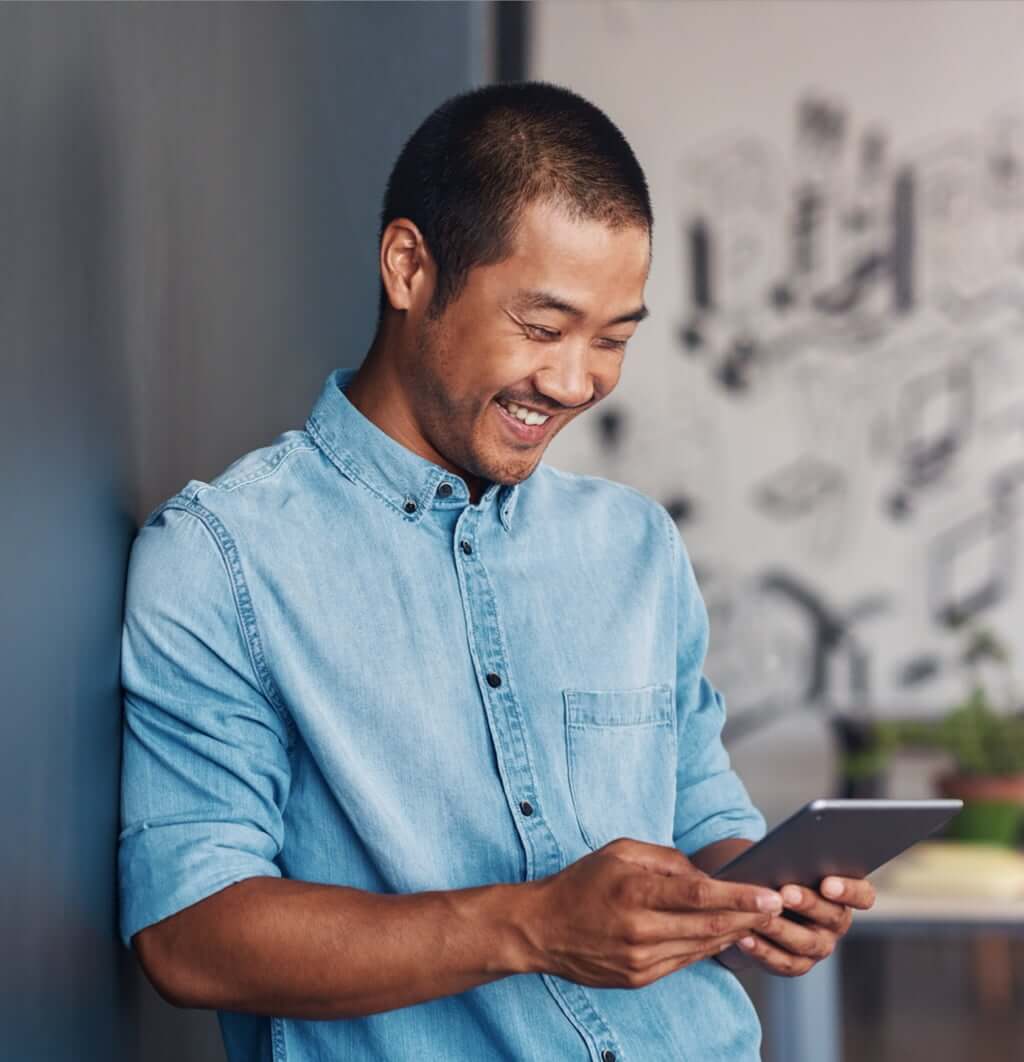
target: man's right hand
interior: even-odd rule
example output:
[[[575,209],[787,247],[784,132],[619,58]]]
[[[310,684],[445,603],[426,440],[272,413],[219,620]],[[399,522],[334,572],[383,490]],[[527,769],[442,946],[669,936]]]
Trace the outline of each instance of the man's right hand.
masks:
[[[593,987],[640,988],[685,966],[719,954],[753,930],[767,928],[773,914],[783,910],[779,893],[756,886],[719,881],[698,869],[676,848],[619,837],[549,877],[531,883],[527,934],[533,949],[531,968]]]

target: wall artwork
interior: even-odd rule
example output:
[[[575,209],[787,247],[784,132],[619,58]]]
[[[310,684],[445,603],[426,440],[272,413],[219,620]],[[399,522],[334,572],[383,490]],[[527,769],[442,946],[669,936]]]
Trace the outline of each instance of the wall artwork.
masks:
[[[960,621],[990,624],[1024,665],[1024,589],[1015,578],[1024,480],[1024,98],[1016,65],[998,58],[1024,45],[1024,25],[987,6],[970,24],[974,62],[994,56],[984,87],[970,87],[943,66],[962,13],[953,5],[809,5],[784,3],[745,6],[741,36],[736,5],[606,3],[601,18],[572,3],[541,6],[549,38],[571,19],[579,57],[541,53],[539,75],[576,87],[620,121],[649,176],[655,212],[654,256],[647,294],[652,316],[632,341],[616,394],[553,441],[545,459],[558,466],[625,481],[662,501],[674,518],[695,562],[713,626],[707,672],[726,694],[733,739],[789,712],[927,714],[943,709],[963,692]],[[672,36],[686,39],[687,63],[666,61]],[[603,80],[591,75],[613,54],[617,77]],[[651,108],[649,92],[676,102],[669,110]]]

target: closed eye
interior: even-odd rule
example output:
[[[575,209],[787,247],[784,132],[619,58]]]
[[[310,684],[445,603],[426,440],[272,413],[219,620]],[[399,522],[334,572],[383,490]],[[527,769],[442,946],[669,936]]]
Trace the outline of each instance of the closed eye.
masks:
[[[559,332],[536,325],[527,324],[523,326],[533,332],[539,334],[542,339],[551,340],[559,338],[560,334]],[[602,340],[611,347],[618,349],[624,349],[628,343],[628,339],[619,340],[608,338]]]

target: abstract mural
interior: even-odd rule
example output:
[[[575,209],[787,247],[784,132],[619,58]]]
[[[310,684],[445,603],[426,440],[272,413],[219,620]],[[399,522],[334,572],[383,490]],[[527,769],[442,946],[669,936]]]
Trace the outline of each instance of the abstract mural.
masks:
[[[685,93],[686,72],[665,71],[666,93],[684,101],[677,115],[646,118],[658,128],[633,136],[642,120],[630,81],[577,86],[621,121],[651,179],[655,216],[652,314],[662,317],[662,332],[637,332],[616,394],[553,441],[545,459],[552,464],[629,483],[662,501],[676,521],[696,567],[713,626],[707,671],[729,699],[729,732],[735,737],[783,714],[806,710],[877,715],[939,712],[962,693],[959,621],[985,622],[1006,640],[1024,667],[1024,596],[1014,573],[1024,528],[1018,518],[1024,475],[1024,93],[1017,78],[979,98],[969,122],[951,126],[943,102],[950,94],[939,60],[912,56],[936,85],[932,106],[917,114],[894,99],[891,111],[862,102],[851,73],[866,45],[829,40],[840,87],[807,88],[797,70],[772,66],[770,52],[747,77],[772,72],[774,112],[738,84],[735,109],[719,122]],[[653,5],[611,4],[580,38],[594,57],[618,44],[625,70],[637,70],[640,49],[674,25],[692,32],[692,53],[725,46],[727,16],[701,3],[650,16]],[[806,5],[771,4],[775,35],[796,27]],[[870,5],[862,20],[905,34],[910,29],[883,5]],[[874,75],[898,85],[900,70],[879,60]],[[762,120],[744,128],[747,98]],[[553,57],[544,73],[559,81]],[[707,85],[709,65],[694,59]]]

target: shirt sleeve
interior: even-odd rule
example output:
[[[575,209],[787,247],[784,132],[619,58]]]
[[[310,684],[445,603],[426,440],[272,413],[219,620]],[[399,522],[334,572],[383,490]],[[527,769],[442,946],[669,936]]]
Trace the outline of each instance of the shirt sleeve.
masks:
[[[269,701],[254,665],[254,619],[236,548],[220,522],[205,509],[165,507],[139,530],[130,552],[122,634],[121,677],[123,700],[121,827],[118,843],[119,934],[127,948],[134,933],[246,877],[282,875],[274,861],[283,844],[282,815],[290,784],[289,729],[283,714]]]
[[[743,783],[730,766],[730,759],[720,737],[726,714],[725,699],[703,672],[709,639],[708,613],[694,574],[689,555],[672,518],[662,506],[671,542],[677,609],[677,652],[676,697],[678,749],[674,845],[689,856],[710,844],[728,838],[760,839],[766,832],[765,818],[752,802]]]

